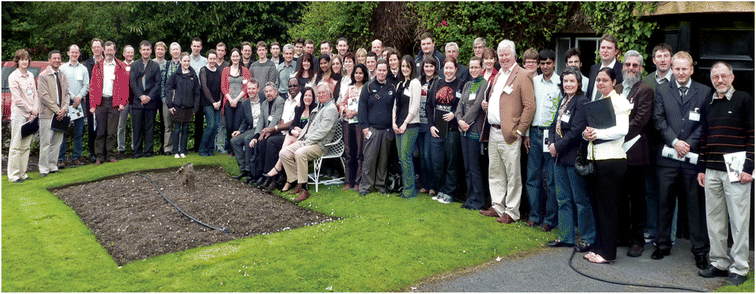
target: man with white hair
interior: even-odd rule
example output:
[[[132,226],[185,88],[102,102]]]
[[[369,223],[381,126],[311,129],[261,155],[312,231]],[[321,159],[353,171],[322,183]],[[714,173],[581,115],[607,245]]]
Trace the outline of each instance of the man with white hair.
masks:
[[[642,255],[645,242],[643,234],[646,226],[646,217],[647,207],[645,199],[645,177],[650,161],[650,154],[647,133],[653,131],[653,123],[650,123],[653,110],[654,92],[651,87],[641,80],[641,75],[643,67],[643,60],[641,54],[634,50],[630,50],[625,53],[622,73],[623,81],[615,86],[615,91],[628,99],[633,108],[630,113],[629,129],[625,139],[625,144],[631,147],[626,149],[627,163],[627,170],[622,182],[621,195],[619,201],[618,226],[620,243],[627,243],[631,246],[626,254],[631,257],[638,257]]]
[[[519,208],[522,194],[522,185],[520,161],[520,150],[524,135],[533,120],[535,112],[535,98],[533,80],[525,70],[516,63],[516,48],[514,42],[504,39],[498,46],[497,51],[501,68],[495,77],[492,86],[487,94],[487,102],[482,102],[482,108],[487,111],[487,119],[490,125],[489,144],[489,186],[492,199],[492,207],[479,213],[486,216],[497,217],[499,223],[510,224],[520,218]]]
[[[459,63],[458,57],[459,55],[459,48],[456,42],[450,42],[445,45],[445,53],[447,57],[453,57],[457,62],[458,68],[456,76],[460,81],[460,84],[463,85],[471,79],[468,68],[465,66]]]

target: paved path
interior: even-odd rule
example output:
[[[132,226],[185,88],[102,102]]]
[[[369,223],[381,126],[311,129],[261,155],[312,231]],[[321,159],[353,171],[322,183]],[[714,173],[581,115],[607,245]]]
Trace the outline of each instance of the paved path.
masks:
[[[411,287],[411,291],[430,292],[661,292],[681,291],[679,290],[618,285],[587,278],[573,271],[567,263],[572,252],[572,248],[548,248],[521,257],[507,258],[492,262],[474,269],[465,270],[444,276],[431,278]],[[586,274],[608,280],[639,284],[662,285],[674,286],[705,291],[711,291],[724,285],[726,278],[717,278],[705,279],[698,276],[689,241],[678,238],[671,255],[661,260],[652,260],[650,256],[654,247],[647,244],[642,257],[632,258],[626,255],[627,247],[618,248],[616,264],[604,265],[591,264],[581,257],[585,254],[577,253],[571,262],[575,268]],[[753,251],[749,259],[753,261]]]

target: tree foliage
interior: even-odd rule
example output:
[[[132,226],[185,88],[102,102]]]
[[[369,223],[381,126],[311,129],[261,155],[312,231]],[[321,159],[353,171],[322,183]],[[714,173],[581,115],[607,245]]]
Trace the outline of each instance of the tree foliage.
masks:
[[[482,37],[486,39],[489,47],[496,47],[497,43],[504,39],[509,39],[515,42],[517,46],[517,52],[521,53],[529,47],[544,48],[552,41],[552,34],[562,29],[568,23],[570,11],[575,11],[580,4],[576,2],[415,2],[408,4],[421,20],[424,30],[433,33],[436,46],[443,50],[443,45],[448,42],[456,42],[459,47],[459,56],[463,61],[472,55],[472,44],[475,38]]]
[[[137,45],[141,40],[148,40],[152,42],[162,41],[168,44],[177,41],[187,52],[192,38],[197,36],[203,39],[207,50],[218,42],[224,42],[229,47],[239,47],[242,41],[254,42],[259,41],[290,40],[287,31],[290,25],[302,16],[304,3],[300,2],[158,2],[9,2],[3,4],[2,30],[3,34],[3,60],[12,59],[13,52],[20,48],[28,48],[34,59],[45,59],[48,51],[54,49],[65,51],[70,44],[78,44],[86,56],[89,52],[89,41],[95,37],[116,42],[120,48],[125,44]]]
[[[601,35],[608,33],[614,35],[618,41],[618,48],[622,51],[635,50],[642,54],[644,59],[647,57],[646,50],[650,36],[658,26],[655,22],[648,22],[635,15],[633,11],[644,12],[648,12],[653,11],[656,7],[655,2],[602,2],[587,2],[582,5],[582,10],[590,17],[589,22],[592,28]],[[598,62],[600,57],[597,53],[596,61]]]
[[[339,37],[345,37],[352,48],[364,47],[369,45],[375,35],[370,29],[370,25],[373,20],[373,11],[378,6],[378,2],[362,2],[320,1],[308,3],[304,9],[306,12],[302,15],[301,22],[289,27],[288,31],[288,35],[295,39],[300,37],[313,40],[318,44],[325,39],[335,42]]]

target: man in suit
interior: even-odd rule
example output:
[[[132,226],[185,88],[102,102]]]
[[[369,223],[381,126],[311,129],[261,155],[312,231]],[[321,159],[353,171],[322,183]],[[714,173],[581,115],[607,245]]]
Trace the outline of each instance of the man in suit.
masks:
[[[586,95],[591,101],[594,101],[601,96],[601,95],[594,86],[597,74],[600,69],[607,67],[612,68],[617,76],[617,84],[621,84],[623,80],[620,74],[622,70],[622,65],[616,58],[620,51],[619,51],[616,38],[610,34],[604,34],[600,40],[599,55],[600,53],[601,62],[592,66],[591,67],[589,75],[589,82]]]
[[[310,195],[308,188],[308,162],[321,156],[325,151],[325,145],[332,140],[336,130],[335,126],[338,122],[339,114],[335,103],[333,103],[330,86],[326,83],[322,83],[317,86],[317,94],[320,105],[311,113],[310,120],[301,133],[297,141],[281,150],[280,155],[288,181],[297,180],[297,185],[291,193],[298,193],[297,198],[293,201],[298,202],[306,200]]]
[[[522,186],[520,156],[520,149],[524,136],[532,122],[535,112],[535,98],[533,82],[528,73],[516,63],[515,43],[510,40],[503,40],[497,47],[501,69],[496,75],[492,86],[487,94],[487,102],[482,103],[483,109],[487,111],[487,120],[490,125],[489,146],[489,184],[492,201],[492,208],[480,212],[484,216],[497,217],[497,222],[509,224],[521,218],[519,208],[522,196]]]
[[[646,232],[644,235],[646,243],[652,242],[655,238],[657,230],[658,204],[658,183],[655,171],[656,169],[656,157],[652,155],[649,165],[649,171],[646,175],[646,195],[647,211]],[[655,93],[657,86],[672,81],[671,61],[673,50],[669,44],[665,43],[661,43],[654,47],[652,53],[652,60],[657,70],[645,76],[643,80]],[[660,145],[661,139],[659,132],[655,130],[652,123],[648,125],[648,142],[651,154],[656,154],[660,152],[657,147]],[[671,239],[674,243],[676,228],[671,228]],[[676,219],[677,211],[676,209],[673,218]]]
[[[246,90],[249,98],[242,103],[243,116],[240,128],[232,133],[231,145],[241,172],[240,174],[234,177],[234,179],[240,179],[247,176],[247,183],[254,180],[251,167],[253,152],[245,152],[250,147],[247,147],[253,140],[255,143],[263,128],[270,124],[269,119],[276,117],[280,118],[282,110],[282,104],[273,110],[270,106],[271,104],[267,99],[263,102],[260,101],[258,82],[254,77],[247,83]],[[271,110],[278,112],[273,114]]]
[[[134,147],[134,158],[144,157],[151,157],[153,153],[154,141],[154,127],[157,110],[161,105],[160,96],[161,84],[162,78],[160,65],[150,59],[152,48],[150,41],[145,40],[140,43],[140,50],[141,58],[132,64],[132,69],[130,73],[130,86],[135,97],[131,107],[133,143]]]
[[[670,238],[672,218],[675,202],[674,195],[670,190],[679,175],[682,179],[687,205],[688,224],[692,248],[697,267],[704,269],[708,266],[707,255],[709,248],[709,240],[707,235],[704,199],[699,193],[696,184],[696,165],[698,149],[701,137],[701,113],[708,105],[711,95],[711,88],[690,80],[694,71],[692,57],[687,52],[679,51],[672,57],[672,68],[676,81],[657,86],[653,116],[656,128],[661,134],[664,147],[657,155],[657,175],[659,182],[659,211],[656,244],[657,248],[652,255],[651,259],[661,259],[670,254],[672,245]],[[667,153],[669,157],[661,155]]]
[[[625,144],[632,146],[626,151],[627,157],[627,170],[623,179],[621,191],[623,192],[619,201],[619,220],[618,225],[620,240],[620,244],[628,243],[630,248],[627,254],[631,257],[638,257],[642,255],[645,242],[643,234],[646,224],[646,206],[644,185],[649,161],[649,151],[647,137],[648,126],[652,116],[654,92],[646,83],[642,82],[640,76],[643,66],[643,59],[639,52],[631,49],[625,53],[622,73],[623,83],[615,85],[615,91],[628,99],[633,108],[630,114],[629,128],[628,133],[625,137]]]
[[[44,177],[49,173],[54,173],[58,172],[58,168],[57,163],[59,154],[60,146],[63,140],[63,132],[59,131],[55,131],[50,127],[54,120],[61,121],[66,117],[70,98],[70,94],[68,88],[69,84],[66,75],[58,69],[61,67],[62,55],[60,51],[56,50],[52,50],[48,55],[49,66],[42,72],[38,76],[37,83],[40,102],[39,121],[40,151],[38,164],[40,177]]]
[[[281,121],[284,105],[284,99],[279,97],[276,84],[270,81],[265,84],[264,89],[265,100],[261,101],[261,114],[257,124],[261,126],[259,132],[248,142],[248,146],[244,148],[248,160],[250,165],[249,170],[252,175],[248,180],[248,184],[253,179],[256,181],[260,179],[263,173],[264,159],[261,155],[264,154],[263,149],[267,147],[264,139],[268,137],[268,132]]]

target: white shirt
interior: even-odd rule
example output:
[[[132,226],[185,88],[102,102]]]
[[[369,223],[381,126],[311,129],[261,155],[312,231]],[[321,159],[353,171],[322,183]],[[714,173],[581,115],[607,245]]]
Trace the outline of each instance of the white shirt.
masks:
[[[609,65],[605,66],[604,67],[603,62],[601,63],[602,65],[599,69],[599,70],[605,68],[611,68],[613,69],[617,60],[616,57]],[[589,101],[594,101],[597,99],[593,99],[596,97],[597,93],[597,86],[596,88],[594,83],[594,87],[590,97],[587,97],[591,100]],[[620,73],[615,73],[618,74],[622,74]]]
[[[616,93],[613,89],[606,99],[611,99],[616,119],[616,125],[612,127],[604,129],[596,129],[596,138],[602,140],[608,141],[598,144],[594,144],[594,142],[590,142],[588,148],[588,159],[600,160],[615,159],[621,159],[626,158],[626,154],[623,148],[624,138],[627,134],[629,130],[629,116],[632,109],[628,100],[624,97]]]
[[[114,72],[116,67],[115,59],[110,62],[103,60],[103,86],[102,95],[105,97],[113,97],[113,87],[115,76]]]
[[[295,109],[301,98],[301,93],[299,93],[293,98],[289,97],[289,98],[285,100],[283,109],[282,114],[282,120],[284,123],[291,122],[293,119],[295,115]]]
[[[555,117],[559,107],[558,102],[560,95],[560,78],[555,74],[551,75],[550,79],[545,80],[543,74],[537,76],[533,79],[535,95],[536,109],[533,121],[531,125],[539,127],[547,127],[551,125]]]
[[[666,79],[667,82],[672,81],[672,69],[668,70],[666,75],[662,77],[659,76],[659,74],[658,70],[656,71],[655,72],[654,76],[657,83],[657,84],[661,84],[662,83],[662,79]]]
[[[500,77],[496,80],[497,82],[493,87],[491,97],[490,95],[488,108],[489,110],[487,116],[490,124],[501,124],[499,108],[500,98],[503,92],[504,87],[512,72],[514,68],[518,64],[514,63],[508,70],[504,71],[500,71]]]
[[[261,114],[261,104],[259,100],[256,102],[250,101],[251,111],[253,117],[253,121],[250,124],[250,129],[251,129],[255,128]]]

